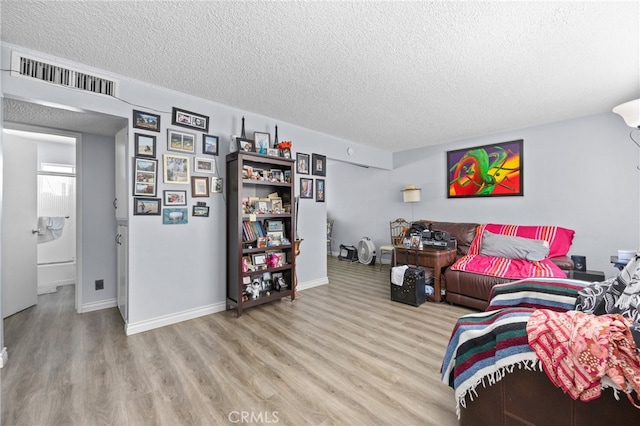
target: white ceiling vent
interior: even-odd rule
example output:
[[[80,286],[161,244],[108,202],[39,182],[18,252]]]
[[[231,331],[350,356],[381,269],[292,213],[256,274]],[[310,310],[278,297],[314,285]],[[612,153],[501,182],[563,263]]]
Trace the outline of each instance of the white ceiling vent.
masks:
[[[36,58],[14,51],[12,54],[12,75],[18,75],[27,78],[35,79],[44,82],[97,94],[117,97],[117,82],[106,78],[94,75],[88,74],[79,70],[52,64]]]

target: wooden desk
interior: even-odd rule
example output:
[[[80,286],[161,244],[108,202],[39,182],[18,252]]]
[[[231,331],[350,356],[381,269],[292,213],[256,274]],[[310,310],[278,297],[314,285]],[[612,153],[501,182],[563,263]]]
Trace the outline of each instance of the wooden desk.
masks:
[[[428,299],[437,302],[442,302],[442,293],[441,274],[443,269],[453,264],[456,259],[456,249],[440,249],[430,248],[416,249],[406,248],[402,246],[395,246],[395,260],[394,267],[398,264],[415,264],[416,256],[416,251],[418,256],[418,265],[420,266],[432,268],[434,277],[434,296],[427,295]]]

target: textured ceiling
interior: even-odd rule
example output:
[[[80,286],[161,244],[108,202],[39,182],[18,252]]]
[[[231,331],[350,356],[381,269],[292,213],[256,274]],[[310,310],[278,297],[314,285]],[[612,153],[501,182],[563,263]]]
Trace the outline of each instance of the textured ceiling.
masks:
[[[394,151],[610,111],[614,105],[640,96],[640,2],[332,2],[227,2],[1,1],[1,40],[260,114],[345,139]]]

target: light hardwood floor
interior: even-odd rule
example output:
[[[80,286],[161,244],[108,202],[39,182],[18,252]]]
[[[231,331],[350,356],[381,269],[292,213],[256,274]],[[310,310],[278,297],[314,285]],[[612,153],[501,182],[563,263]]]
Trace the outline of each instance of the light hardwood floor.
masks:
[[[439,370],[446,344],[456,319],[471,310],[445,304],[426,303],[417,307],[389,301],[389,269],[329,259],[329,284],[303,291],[303,297],[292,303],[288,299],[248,309],[239,319],[231,310],[128,337],[124,335],[122,321],[116,308],[78,315],[73,312],[73,287],[61,287],[57,293],[40,296],[38,305],[6,319],[3,326],[10,359],[1,371],[2,425],[200,425],[225,424],[340,425],[457,425],[452,390],[439,381]]]

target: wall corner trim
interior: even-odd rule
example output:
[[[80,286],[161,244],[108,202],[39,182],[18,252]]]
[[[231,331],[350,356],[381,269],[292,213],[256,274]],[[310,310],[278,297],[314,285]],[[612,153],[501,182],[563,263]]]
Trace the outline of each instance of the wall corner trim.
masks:
[[[208,315],[226,310],[226,302],[221,302],[206,306],[177,313],[141,321],[134,323],[129,323],[125,325],[125,334],[128,336],[166,326]]]

